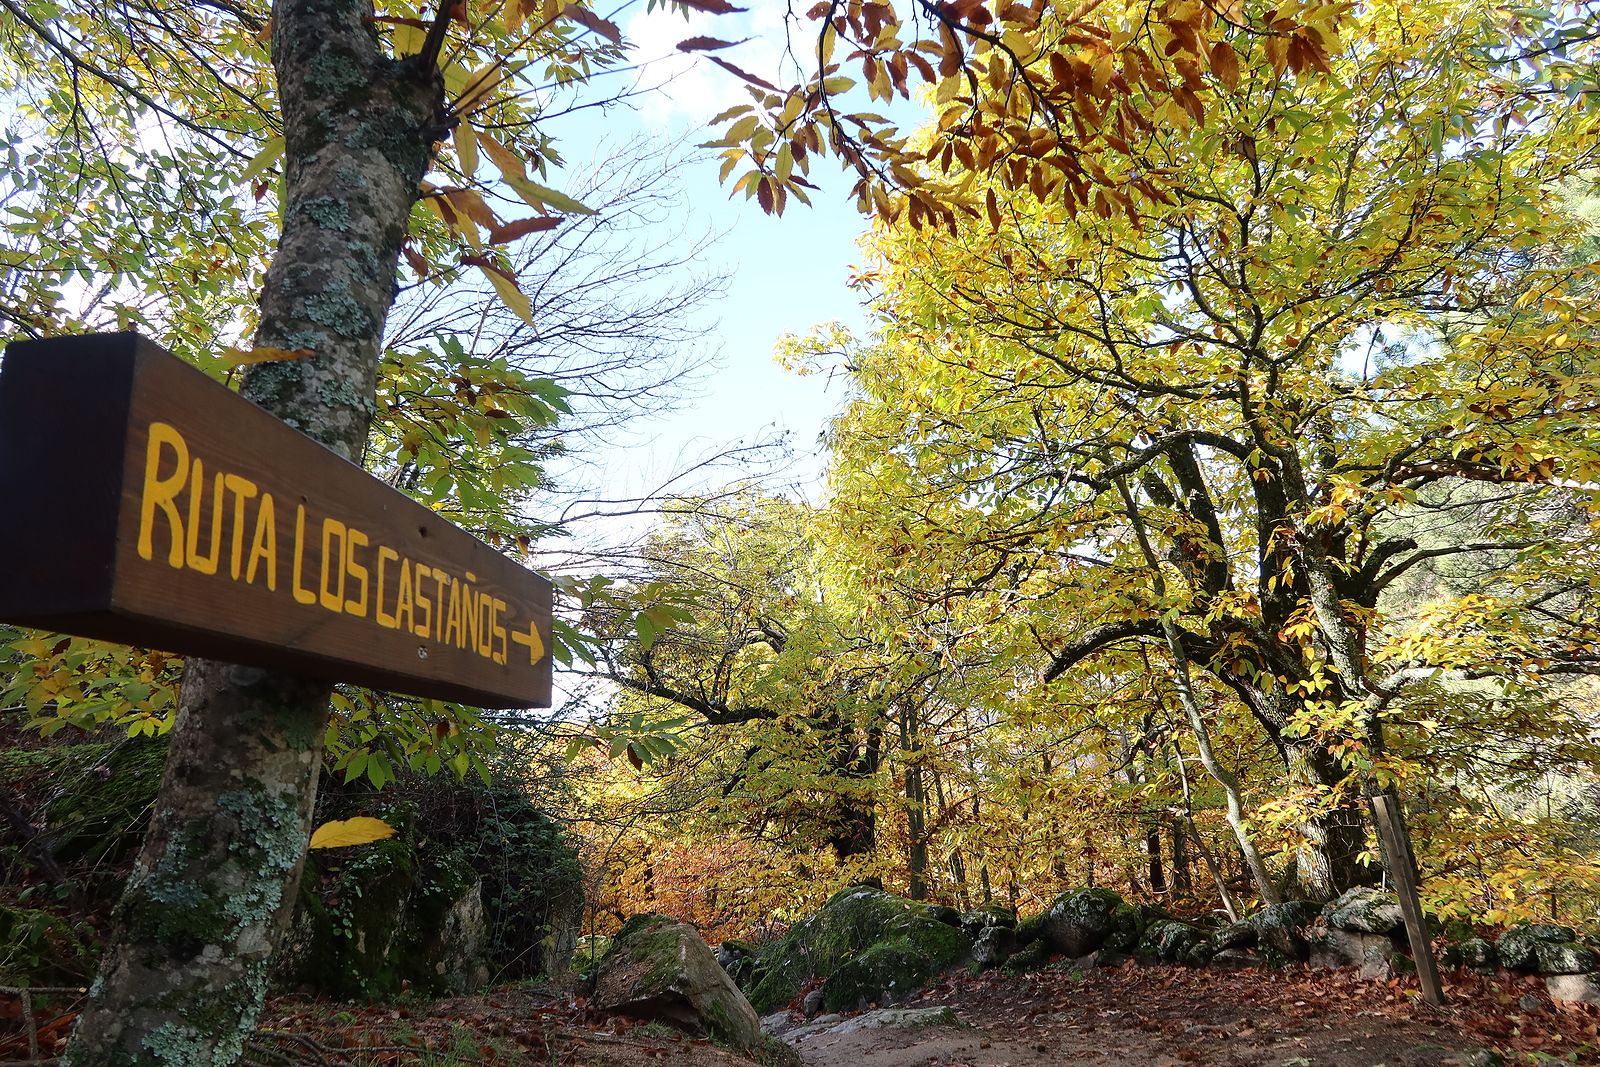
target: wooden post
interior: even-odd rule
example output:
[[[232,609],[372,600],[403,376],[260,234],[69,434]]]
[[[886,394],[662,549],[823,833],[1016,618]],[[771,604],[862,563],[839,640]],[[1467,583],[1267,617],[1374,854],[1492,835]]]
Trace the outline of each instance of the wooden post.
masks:
[[[1391,792],[1374,792],[1368,797],[1387,868],[1393,881],[1402,911],[1423,998],[1428,1004],[1438,1007],[1445,1003],[1436,963],[1432,953],[1419,893],[1419,880],[1415,859],[1401,809],[1396,797]]]

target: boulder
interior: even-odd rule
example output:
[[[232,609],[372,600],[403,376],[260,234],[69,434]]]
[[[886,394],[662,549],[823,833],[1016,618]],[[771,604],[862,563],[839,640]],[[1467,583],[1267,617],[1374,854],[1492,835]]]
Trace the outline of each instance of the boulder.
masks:
[[[1600,1006],[1600,975],[1590,974],[1559,974],[1546,977],[1545,982],[1548,991],[1553,1000],[1595,1006]]]
[[[1017,925],[1017,917],[1015,912],[997,903],[992,902],[962,914],[960,921],[961,928],[972,938],[978,939],[985,930],[998,927],[1014,930]]]
[[[873,1010],[848,1018],[833,1015],[820,1017],[812,1023],[781,1035],[787,1043],[796,1044],[809,1038],[826,1035],[831,1036],[886,1029],[903,1029],[942,1026],[959,1026],[961,1022],[949,1006],[919,1009],[891,1008]]]
[[[1466,967],[1480,974],[1492,974],[1496,969],[1499,960],[1493,943],[1481,937],[1469,936],[1456,941],[1447,943],[1442,952],[1442,959],[1446,966]]]
[[[1369,979],[1386,979],[1394,975],[1395,944],[1390,936],[1336,927],[1320,921],[1307,930],[1310,966],[1319,969],[1358,967],[1362,978]]]
[[[1174,920],[1156,921],[1145,930],[1137,948],[1137,955],[1143,960],[1199,966],[1210,962],[1211,955],[1208,934],[1193,925]]]
[[[1005,963],[1016,950],[1016,933],[1012,928],[1001,926],[991,926],[982,929],[973,945],[972,952],[973,963],[980,969],[991,968]]]
[[[853,1010],[865,1004],[903,998],[934,976],[966,959],[972,947],[971,938],[926,905],[868,887],[856,887],[836,892],[816,914],[795,925],[786,936],[761,950],[744,984],[752,1003],[761,1011],[771,1011],[790,1002],[807,982],[821,977],[825,1010]]]
[[[1082,889],[1061,894],[1044,912],[1039,932],[1052,950],[1072,958],[1078,958],[1101,949],[1124,953],[1132,951],[1139,943],[1140,923],[1138,910],[1126,905],[1115,892],[1107,889]]]
[[[1032,942],[1014,952],[1001,967],[1004,972],[1012,975],[1027,973],[1043,969],[1048,962],[1049,952],[1047,943],[1041,939]]]
[[[1578,942],[1573,928],[1554,924],[1522,924],[1506,930],[1496,942],[1496,952],[1502,965],[1512,970],[1549,976],[1579,974],[1600,970],[1600,958],[1593,949]]]
[[[1269,906],[1256,914],[1235,923],[1214,935],[1210,945],[1217,955],[1226,950],[1257,947],[1268,961],[1305,961],[1309,956],[1309,945],[1301,931],[1320,914],[1320,908],[1316,903],[1296,900]]]
[[[717,961],[737,984],[741,984],[748,976],[754,965],[756,957],[756,949],[747,942],[735,939],[722,942],[716,951]]]
[[[492,978],[503,980],[565,973],[572,956],[582,904],[582,872],[561,827],[538,810],[515,783],[497,780],[487,787],[476,781],[406,776],[402,788],[379,794],[364,783],[330,782],[318,802],[317,821],[373,814],[396,828],[396,836],[369,844],[317,853],[307,861],[290,930],[273,957],[274,978],[279,987],[344,999],[383,998],[410,988],[423,995],[458,994],[480,989]]]
[[[1371,887],[1357,887],[1346,892],[1327,905],[1322,912],[1328,926],[1335,930],[1388,936],[1404,930],[1404,917],[1397,899],[1393,894]]]
[[[597,969],[591,1007],[646,1020],[657,1021],[743,1049],[752,1049],[764,1041],[759,1017],[694,928],[658,914],[632,917],[617,934]]]

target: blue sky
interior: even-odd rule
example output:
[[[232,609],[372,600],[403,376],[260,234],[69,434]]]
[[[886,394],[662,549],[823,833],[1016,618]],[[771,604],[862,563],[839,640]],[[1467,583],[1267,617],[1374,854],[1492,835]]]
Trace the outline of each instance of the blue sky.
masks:
[[[770,218],[742,194],[732,200],[718,178],[715,150],[700,150],[701,159],[680,176],[691,215],[686,227],[690,233],[713,231],[727,234],[709,251],[708,262],[729,272],[728,293],[705,316],[713,328],[706,347],[718,353],[717,368],[706,376],[698,397],[658,420],[606,458],[609,495],[652,487],[670,472],[733,443],[787,430],[796,461],[790,473],[813,500],[819,496],[822,459],[817,437],[843,402],[843,386],[818,375],[802,377],[781,369],[772,356],[775,342],[786,333],[803,333],[814,324],[839,320],[859,333],[866,321],[858,295],[847,287],[852,268],[862,260],[855,240],[868,226],[847,194],[851,182],[832,158],[817,160],[811,177],[824,188],[811,209],[793,201],[783,218]],[[677,41],[699,34],[750,41],[722,55],[784,85],[798,79],[797,70],[783,59],[783,4],[759,3],[742,15],[681,17],[662,8],[646,13],[640,4],[618,20],[640,66],[642,84],[658,88],[604,114],[605,137],[618,138],[637,132],[694,143],[712,138],[704,124],[719,111],[750,98],[740,81],[701,58],[675,51]],[[558,131],[566,158],[582,159],[599,129]]]

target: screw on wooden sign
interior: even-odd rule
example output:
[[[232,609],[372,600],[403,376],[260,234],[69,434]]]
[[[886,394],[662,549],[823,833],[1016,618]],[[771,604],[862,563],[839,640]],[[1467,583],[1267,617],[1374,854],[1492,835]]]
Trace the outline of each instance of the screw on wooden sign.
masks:
[[[14,343],[0,365],[0,499],[41,501],[30,517],[0,524],[0,557],[10,561],[12,580],[0,584],[0,620],[489,707],[550,706],[551,584],[136,334],[120,333]]]

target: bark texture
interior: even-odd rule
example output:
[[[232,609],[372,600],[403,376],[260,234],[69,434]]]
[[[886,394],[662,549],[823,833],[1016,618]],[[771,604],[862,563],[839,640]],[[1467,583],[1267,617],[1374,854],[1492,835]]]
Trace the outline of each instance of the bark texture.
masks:
[[[235,1063],[264,1002],[269,954],[289,919],[303,863],[326,730],[331,683],[193,659],[187,664],[168,763],[148,835],[119,908],[103,966],[63,1061],[71,1067],[156,1064],[192,1066]],[[376,369],[409,214],[441,120],[443,92],[432,65],[391,60],[380,51],[366,0],[283,0],[274,9],[273,49],[286,141],[283,235],[262,296],[257,345],[308,352],[305,359],[256,365],[244,384],[246,397],[350,460],[359,462],[374,409]]]

